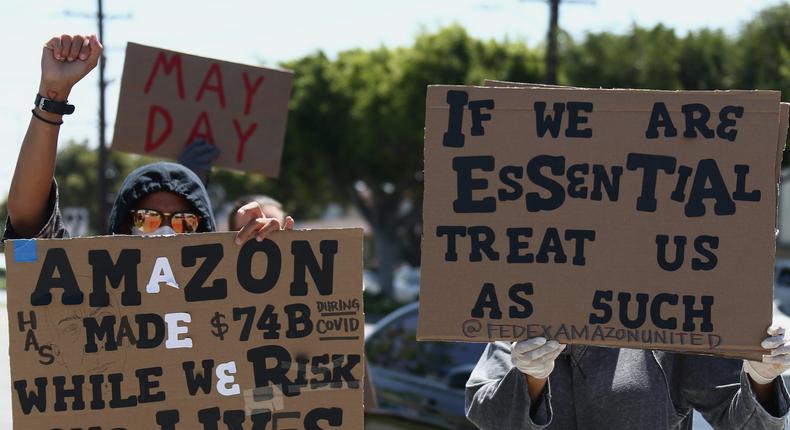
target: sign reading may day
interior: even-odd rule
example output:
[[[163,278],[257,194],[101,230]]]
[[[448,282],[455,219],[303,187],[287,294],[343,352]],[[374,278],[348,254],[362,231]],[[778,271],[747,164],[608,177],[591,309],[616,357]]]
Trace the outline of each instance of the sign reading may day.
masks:
[[[424,230],[419,339],[474,342],[509,341],[541,336],[564,343],[685,351],[757,359],[763,352],[760,343],[771,320],[778,173],[787,129],[787,106],[780,107],[778,91],[685,92],[554,88],[497,88],[433,86],[428,88],[425,142]]]
[[[186,145],[199,139],[218,146],[222,150],[214,165],[276,177],[279,173],[293,74],[289,72],[222,61],[131,43],[127,47],[112,149],[140,154],[176,159]]]
[[[275,233],[262,242],[252,240],[239,247],[234,242],[235,233],[214,233],[160,237],[118,236],[60,240],[15,240],[7,248],[8,301],[14,430],[72,429],[132,430],[363,429],[363,313],[361,289],[362,234],[360,229]]]

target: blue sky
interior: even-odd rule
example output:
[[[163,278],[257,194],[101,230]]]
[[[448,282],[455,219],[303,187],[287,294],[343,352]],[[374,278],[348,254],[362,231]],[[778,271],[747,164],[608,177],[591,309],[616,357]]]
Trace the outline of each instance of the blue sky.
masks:
[[[106,22],[105,45],[108,57],[108,145],[111,140],[119,89],[125,43],[132,41],[236,62],[273,64],[320,50],[333,54],[348,48],[409,45],[418,32],[460,22],[474,37],[502,39],[506,37],[522,39],[532,46],[542,43],[547,28],[548,8],[544,1],[493,0],[366,0],[312,1],[226,0],[221,2],[198,0],[114,0],[105,2],[105,14],[124,17]],[[28,122],[39,79],[41,47],[51,36],[64,33],[96,33],[95,19],[79,17],[74,14],[95,14],[96,2],[85,0],[66,2],[54,0],[5,0],[0,25],[4,30],[2,46],[6,56],[0,68],[0,94],[4,95],[0,108],[0,136],[5,157],[0,157],[0,196],[6,196],[18,152]],[[734,35],[757,11],[780,2],[773,0],[726,1],[722,0],[595,0],[593,4],[566,4],[561,7],[560,25],[578,39],[588,32],[604,31],[624,32],[635,23],[644,27],[661,23],[676,29],[679,34],[703,27],[720,28]],[[88,141],[94,146],[97,140],[98,80],[95,71],[75,88],[70,100],[78,109],[61,128],[61,142],[71,139]]]

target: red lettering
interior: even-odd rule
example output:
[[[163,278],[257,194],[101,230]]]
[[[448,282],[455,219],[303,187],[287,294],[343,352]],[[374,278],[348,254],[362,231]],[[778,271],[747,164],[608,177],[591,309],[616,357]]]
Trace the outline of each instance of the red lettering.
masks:
[[[158,73],[160,66],[163,67],[165,75],[170,75],[174,68],[176,71],[176,75],[179,98],[183,100],[185,96],[183,77],[181,58],[179,54],[175,54],[168,60],[164,52],[160,51],[154,64],[144,89],[144,93],[148,94]]]
[[[244,150],[247,142],[252,135],[257,129],[258,123],[254,122],[248,127],[246,131],[242,132],[240,123],[234,118],[233,122],[236,133],[239,140],[239,145],[237,150],[236,159],[237,163],[241,163],[243,159],[244,155]]]
[[[168,111],[164,107],[157,105],[151,105],[149,109],[147,128],[146,138],[144,146],[144,150],[146,153],[154,150],[160,146],[170,135],[172,131],[172,118]],[[165,122],[165,128],[159,135],[155,141],[153,137],[157,114],[163,118]]]
[[[249,81],[249,77],[245,71],[243,77],[246,93],[246,97],[244,110],[244,114],[247,115],[249,114],[251,107],[252,99],[255,93],[260,87],[264,80],[264,76],[259,76],[251,86]]]
[[[197,102],[201,101],[204,91],[212,91],[217,93],[221,107],[225,108],[225,99],[221,71],[218,64],[214,63],[209,69],[202,83],[197,95],[196,100]],[[215,77],[216,83],[212,85],[209,85],[209,80],[213,77]]]
[[[208,115],[206,111],[202,111],[194,124],[186,143],[187,145],[197,140],[204,140],[213,145],[215,142]]]

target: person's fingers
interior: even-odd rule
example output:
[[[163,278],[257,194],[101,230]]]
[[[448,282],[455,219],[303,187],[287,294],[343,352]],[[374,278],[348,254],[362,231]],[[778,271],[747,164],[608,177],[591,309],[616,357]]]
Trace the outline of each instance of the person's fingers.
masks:
[[[63,45],[62,44],[62,38],[60,37],[55,37],[51,40],[52,44],[52,48],[53,52],[52,53],[55,59],[59,61],[62,61],[63,57],[61,55]]]
[[[79,35],[75,35],[72,39],[71,47],[67,55],[67,61],[71,62],[75,60],[79,57],[79,53],[83,45],[84,40],[83,36]]]
[[[565,347],[565,345],[560,345],[557,349],[552,349],[548,352],[532,360],[524,360],[517,356],[513,356],[513,365],[518,368],[521,372],[536,378],[547,378],[553,369],[555,361]],[[549,344],[548,342],[536,350],[532,351],[526,354],[536,353],[546,348]]]
[[[785,343],[784,335],[777,335],[779,336],[774,336],[764,339],[761,343],[762,348],[767,349],[773,349],[779,347]]]
[[[284,230],[288,231],[292,231],[294,228],[295,223],[294,219],[290,216],[286,216],[285,221]]]
[[[784,354],[780,355],[763,355],[763,363],[774,364],[785,366],[790,366],[790,355]]]
[[[267,234],[275,231],[280,230],[280,224],[279,220],[272,218],[266,219],[258,219],[265,223],[263,227],[257,232],[256,236],[256,240],[259,242],[263,241],[266,237]]]
[[[48,49],[52,51],[57,51],[59,52],[61,44],[61,42],[59,37],[54,37],[52,38],[43,45]]]
[[[90,55],[90,42],[89,38],[85,38],[81,46],[78,56],[79,59],[83,61],[87,60]]]
[[[535,360],[544,355],[560,349],[561,344],[554,340],[548,341],[544,338],[533,338],[536,339],[541,339],[534,342],[529,342],[533,339],[526,341],[521,345],[515,345],[513,354],[522,360],[529,361]]]
[[[549,361],[553,362],[565,349],[567,345],[565,344],[560,344],[560,347],[545,354],[535,359],[539,362],[544,362],[544,363]]]
[[[784,335],[785,333],[785,328],[780,326],[775,326],[771,325],[767,330],[767,334],[770,336],[777,336]]]
[[[563,349],[562,345],[557,342],[553,340],[546,343],[546,344],[536,349],[526,353],[522,355],[521,359],[528,361],[544,361],[555,353],[559,354]]]
[[[210,145],[209,152],[210,158],[212,161],[217,159],[220,156],[221,150],[217,145]]]
[[[66,61],[71,50],[72,41],[72,37],[65,34],[61,36],[61,49],[59,58],[56,56],[60,61]]]
[[[237,213],[240,215],[244,215],[248,214],[253,216],[256,218],[260,218],[264,216],[261,209],[260,204],[254,201],[249,203],[248,203],[238,209]]]
[[[525,340],[516,342],[512,345],[511,349],[511,353],[520,355],[536,349],[545,344],[548,340],[544,337],[536,337]]]
[[[189,148],[190,156],[197,158],[208,159],[210,160],[217,156],[220,150],[215,145],[208,143],[201,143],[199,144],[194,144]]]
[[[235,241],[237,245],[241,245],[246,242],[253,237],[254,237],[258,230],[262,227],[262,223],[258,221],[261,218],[254,218],[245,224],[239,231],[236,236]]]
[[[97,65],[102,53],[103,48],[100,42],[95,35],[91,35],[89,38],[90,53],[88,59],[85,61],[93,67]]]
[[[194,141],[187,145],[186,149],[184,150],[187,152],[193,152],[204,149],[209,147],[210,145],[206,140],[200,139]]]
[[[772,350],[771,351],[770,355],[773,356],[788,354],[790,354],[790,345],[784,344],[783,345],[776,348]]]

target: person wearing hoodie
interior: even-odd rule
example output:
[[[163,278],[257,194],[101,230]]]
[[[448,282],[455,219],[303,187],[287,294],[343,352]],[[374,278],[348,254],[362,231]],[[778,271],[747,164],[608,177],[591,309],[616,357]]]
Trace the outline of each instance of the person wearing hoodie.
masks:
[[[3,239],[68,237],[58,206],[58,188],[54,178],[54,172],[59,129],[63,122],[63,114],[73,113],[74,107],[67,102],[71,89],[96,66],[101,56],[102,47],[96,36],[64,35],[49,40],[43,48],[41,63],[41,78],[35,105],[17,162],[8,197],[8,214]],[[135,234],[142,235],[205,232],[216,231],[215,221],[206,189],[198,176],[186,167],[175,163],[160,162],[140,167],[127,177],[118,193],[110,214],[108,234]],[[265,216],[259,204],[253,202],[239,209],[249,221],[237,232],[236,243],[241,244],[252,238],[263,240],[267,233],[283,228],[292,230],[294,222],[290,216],[283,221]]]

